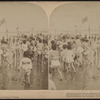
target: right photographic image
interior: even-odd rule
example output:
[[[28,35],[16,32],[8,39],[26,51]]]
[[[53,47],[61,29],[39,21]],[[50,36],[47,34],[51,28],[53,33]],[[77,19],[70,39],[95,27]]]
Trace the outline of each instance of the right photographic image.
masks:
[[[49,90],[100,90],[100,9],[100,3],[96,2],[80,2],[76,3],[71,3],[62,5],[54,9],[52,13],[51,14],[49,21],[49,37],[48,35],[49,44],[48,42],[49,48],[49,63],[48,61],[49,67],[49,81],[48,79]]]

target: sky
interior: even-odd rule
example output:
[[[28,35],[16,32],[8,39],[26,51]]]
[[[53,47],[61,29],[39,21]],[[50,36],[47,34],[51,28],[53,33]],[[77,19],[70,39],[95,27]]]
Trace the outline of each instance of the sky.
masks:
[[[74,3],[68,4],[64,4],[55,8],[51,14],[50,17],[50,21],[49,21],[50,23],[49,27],[51,31],[75,31],[76,29],[79,30],[88,30],[90,26],[91,31],[92,30],[100,30],[100,2],[82,2],[80,3]],[[82,21],[86,16],[88,20],[82,24]]]
[[[76,30],[76,29],[77,28],[77,30],[86,30],[90,27],[91,30],[100,30],[100,3],[98,2],[73,2],[75,3],[69,2],[44,2],[32,2],[28,3],[18,2],[0,2],[0,23],[2,19],[5,18],[6,23],[0,25],[0,32],[2,32],[6,31],[6,29],[11,32],[12,31],[16,31],[16,28],[19,27],[19,31],[30,31],[33,27],[33,31],[47,31],[49,28],[49,31],[55,30],[56,31],[65,31]],[[82,23],[82,18],[83,20],[86,16],[88,20],[83,24]],[[49,21],[49,26],[48,24]],[[76,27],[74,26],[78,26]],[[40,6],[37,6],[38,5]]]
[[[38,2],[36,1],[32,2],[26,2],[28,3],[32,3],[40,6],[45,12],[48,18],[48,22],[50,17],[50,16],[53,10],[60,5],[64,4],[73,3],[74,1],[73,2],[65,1],[60,2],[56,1],[44,1],[46,2],[40,1]]]
[[[9,31],[16,31],[16,28],[19,27],[19,31],[28,31],[32,30],[32,27],[34,31],[47,31],[48,29],[48,19],[46,15],[46,14],[42,8],[34,4],[28,4],[21,2],[0,2],[0,22],[4,17],[5,19],[5,23],[1,25],[0,26],[0,32],[6,31],[6,29]]]

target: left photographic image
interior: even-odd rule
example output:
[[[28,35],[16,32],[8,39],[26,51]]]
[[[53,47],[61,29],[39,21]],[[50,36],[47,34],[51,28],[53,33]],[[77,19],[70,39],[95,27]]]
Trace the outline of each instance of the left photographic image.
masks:
[[[48,20],[46,15],[42,8],[34,4],[18,2],[0,2],[0,90],[47,90],[48,88]]]

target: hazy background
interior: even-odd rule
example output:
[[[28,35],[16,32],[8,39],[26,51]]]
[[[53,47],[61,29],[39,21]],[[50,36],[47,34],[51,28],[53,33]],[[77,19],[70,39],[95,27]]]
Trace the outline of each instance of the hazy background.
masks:
[[[50,17],[50,22],[49,20],[50,24],[50,31],[56,31],[54,32],[61,31],[68,31],[83,30],[88,30],[90,26],[91,31],[92,30],[100,30],[100,3],[98,2],[85,2],[77,3],[78,2],[70,4],[65,4],[58,7],[54,9]],[[82,25],[82,22],[86,16],[87,18],[87,19]]]
[[[0,32],[5,31],[6,31],[6,29],[9,31],[16,31],[17,26],[18,27],[20,31],[29,31],[33,28],[34,31],[47,31],[48,29],[48,21],[47,17],[45,13],[42,9],[42,8],[34,4],[28,4],[20,2],[0,2],[0,22],[3,18],[5,19],[5,23],[1,25],[0,26]]]

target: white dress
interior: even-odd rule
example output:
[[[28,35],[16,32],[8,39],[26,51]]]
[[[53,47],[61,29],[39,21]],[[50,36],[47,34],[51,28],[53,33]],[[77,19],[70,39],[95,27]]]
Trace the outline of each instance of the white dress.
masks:
[[[59,52],[55,50],[54,52],[52,49],[51,56],[52,60],[51,61],[51,67],[56,68],[60,67],[59,54]]]
[[[27,42],[26,44],[22,44],[22,49],[23,51],[27,51],[28,49],[28,47]]]
[[[73,57],[74,59],[74,54],[72,50],[67,50],[66,55],[65,53],[66,57],[66,62],[68,63],[70,63],[74,62],[74,61]]]
[[[78,46],[77,49],[77,53],[80,54],[83,52],[83,48],[80,46]]]
[[[43,46],[43,44],[42,43],[38,43],[37,46],[37,50],[38,54],[42,54]]]
[[[67,50],[66,49],[62,51],[61,54],[61,58],[63,62],[65,62]]]
[[[32,68],[32,63],[31,59],[27,58],[22,58],[20,65],[20,69],[21,67],[25,72],[29,72],[26,74],[30,75],[30,72]]]

